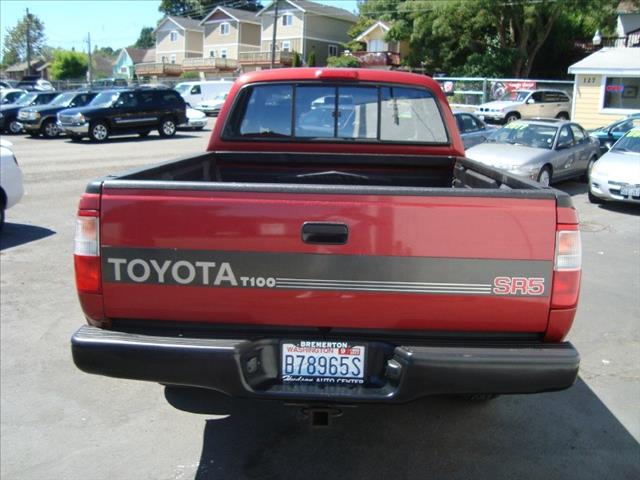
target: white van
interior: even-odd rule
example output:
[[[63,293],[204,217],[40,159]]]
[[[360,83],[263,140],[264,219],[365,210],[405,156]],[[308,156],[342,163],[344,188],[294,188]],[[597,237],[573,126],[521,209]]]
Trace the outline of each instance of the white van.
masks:
[[[215,81],[195,81],[181,82],[175,86],[175,90],[178,91],[188,105],[194,107],[203,101],[214,99],[218,95],[226,93],[230,90],[233,83],[232,81],[224,80],[219,80]]]

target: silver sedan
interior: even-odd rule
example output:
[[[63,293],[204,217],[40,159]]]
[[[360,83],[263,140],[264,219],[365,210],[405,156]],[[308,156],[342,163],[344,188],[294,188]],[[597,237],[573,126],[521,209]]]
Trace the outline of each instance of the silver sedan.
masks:
[[[491,135],[486,142],[470,148],[466,153],[468,158],[505,170],[513,174],[535,180],[546,186],[551,183],[575,177],[582,177],[586,179],[589,170],[599,156],[599,142],[589,136],[581,126],[572,122],[559,120],[520,120],[508,124]]]

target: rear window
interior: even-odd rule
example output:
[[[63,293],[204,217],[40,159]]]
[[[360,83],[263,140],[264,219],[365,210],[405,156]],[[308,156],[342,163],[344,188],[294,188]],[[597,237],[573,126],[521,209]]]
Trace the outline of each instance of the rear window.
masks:
[[[448,143],[447,133],[433,94],[426,89],[389,86],[363,85],[353,86],[318,84],[273,84],[248,87],[242,91],[224,130],[224,137],[232,139],[274,139],[299,140],[368,141],[441,144]]]

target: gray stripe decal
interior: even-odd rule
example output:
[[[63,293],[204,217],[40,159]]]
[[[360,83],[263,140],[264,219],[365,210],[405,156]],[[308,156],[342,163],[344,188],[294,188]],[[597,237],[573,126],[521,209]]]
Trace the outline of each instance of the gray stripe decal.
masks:
[[[268,288],[302,290],[429,294],[484,295],[493,294],[494,279],[498,277],[537,278],[545,287],[537,296],[548,296],[553,266],[552,261],[441,258],[359,255],[248,252],[204,250],[122,248],[104,246],[101,251],[103,279],[105,283],[133,283],[234,288]],[[525,295],[524,290],[510,295]]]

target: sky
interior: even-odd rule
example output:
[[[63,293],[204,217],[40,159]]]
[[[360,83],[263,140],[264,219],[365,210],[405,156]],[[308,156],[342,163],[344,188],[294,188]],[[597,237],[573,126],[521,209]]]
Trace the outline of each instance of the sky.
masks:
[[[12,28],[24,15],[26,7],[45,24],[46,44],[53,47],[86,51],[87,46],[86,41],[87,35],[90,31],[92,46],[105,47],[110,46],[116,50],[135,43],[142,27],[155,25],[162,16],[158,10],[160,0],[4,0],[0,0],[0,28],[2,35],[1,45],[8,28]],[[353,12],[357,10],[357,0],[314,0],[319,3],[339,7]],[[262,0],[263,5],[269,5],[269,0]]]

